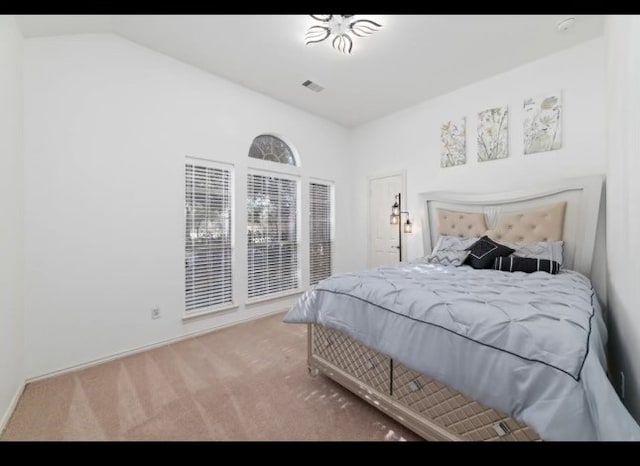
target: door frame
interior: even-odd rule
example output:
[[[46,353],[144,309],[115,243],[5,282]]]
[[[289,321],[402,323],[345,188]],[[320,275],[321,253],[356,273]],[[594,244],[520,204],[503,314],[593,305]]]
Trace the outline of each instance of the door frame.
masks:
[[[372,181],[378,179],[395,176],[400,176],[402,185],[400,192],[405,203],[407,199],[406,190],[407,169],[402,169],[393,171],[376,173],[376,174],[367,176],[367,193],[366,197],[367,201],[367,220],[366,224],[367,238],[367,267],[372,268],[372,245],[370,233],[371,233],[371,227],[370,223],[371,217],[371,196],[370,190]],[[389,206],[389,213],[391,210],[393,199]],[[402,234],[400,240],[402,242]],[[405,246],[406,242],[402,244]]]

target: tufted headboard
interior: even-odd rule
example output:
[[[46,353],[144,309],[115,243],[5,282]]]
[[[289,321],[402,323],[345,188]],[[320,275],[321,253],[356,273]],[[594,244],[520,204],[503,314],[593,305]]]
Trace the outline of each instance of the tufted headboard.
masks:
[[[523,242],[527,243],[538,242],[558,241],[563,240],[563,234],[566,206],[566,202],[559,202],[537,208],[524,210],[516,213],[501,213],[494,227],[485,233],[492,239],[499,242]]]
[[[446,233],[448,228],[460,236],[479,236],[478,229],[485,220],[488,235],[498,241],[513,242],[524,236],[527,241],[541,241],[546,237],[550,241],[560,239],[564,241],[564,266],[590,277],[604,176],[595,176],[555,181],[533,188],[501,193],[460,193],[439,191],[419,194],[423,230],[424,252],[429,253],[441,232]],[[440,224],[446,214],[449,224]],[[464,215],[463,220],[459,220],[460,215]],[[458,222],[449,221],[458,218]]]

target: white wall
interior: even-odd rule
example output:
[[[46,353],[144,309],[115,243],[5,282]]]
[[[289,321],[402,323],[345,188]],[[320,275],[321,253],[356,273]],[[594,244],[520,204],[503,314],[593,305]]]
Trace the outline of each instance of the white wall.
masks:
[[[367,177],[407,169],[408,210],[418,219],[417,193],[431,189],[492,191],[541,182],[550,177],[569,177],[608,172],[609,295],[613,318],[614,365],[625,369],[628,406],[638,416],[640,369],[630,356],[637,353],[640,322],[632,304],[639,299],[630,279],[640,271],[626,258],[639,225],[637,215],[632,209],[635,192],[629,177],[638,172],[632,153],[637,139],[609,138],[609,165],[605,157],[605,40],[596,39],[389,116],[350,131],[107,33],[30,39],[25,42],[24,70],[26,274],[26,376],[34,377],[168,339],[238,321],[287,307],[294,298],[273,301],[183,322],[183,161],[187,154],[235,164],[236,193],[244,193],[249,144],[254,136],[267,131],[285,136],[299,151],[303,163],[300,172],[303,188],[311,176],[336,181],[336,272],[365,268],[367,261]],[[522,155],[521,105],[524,97],[562,88],[565,113],[563,150],[527,156]],[[635,91],[622,77],[631,64],[629,20],[616,19],[608,29],[608,95],[617,107],[609,107],[609,135],[628,130],[629,98]],[[2,156],[1,187],[12,194],[1,196],[2,210],[19,225],[20,199],[19,136],[19,102],[0,107]],[[3,293],[0,350],[3,379],[0,384],[0,413],[21,380],[20,357],[2,358],[21,344],[20,293]],[[475,125],[477,111],[507,103],[510,109],[510,158],[481,164],[476,161]],[[467,116],[467,165],[445,169],[439,167],[439,126],[448,118]],[[7,89],[20,87],[16,64],[19,36],[13,22],[4,22],[0,44],[2,66],[1,102]],[[236,196],[238,289],[241,303],[246,295],[246,259],[244,197]],[[0,276],[18,291],[21,274],[6,275],[5,263],[19,271],[20,228],[6,232],[3,224],[1,248],[12,242],[9,261],[2,260]],[[407,243],[409,259],[423,254],[418,227]],[[163,318],[150,320],[150,308],[160,306]],[[5,394],[5,364],[13,375]],[[302,263],[306,265],[306,242],[302,243]],[[10,324],[4,324],[5,309],[15,309],[9,313]],[[309,234],[303,221],[303,239]],[[626,43],[624,53],[614,52]]]
[[[365,239],[367,235],[367,209],[368,177],[406,169],[408,203],[406,207],[416,221],[413,234],[407,237],[409,260],[423,254],[417,193],[435,190],[452,190],[476,192],[506,190],[542,182],[550,178],[570,177],[604,173],[606,168],[605,150],[604,81],[604,43],[601,37],[428,101],[357,128],[354,132],[352,141],[356,158],[355,197],[354,210],[358,215],[354,222],[355,236]],[[563,149],[551,152],[523,156],[522,127],[522,106],[524,98],[560,89],[562,93],[564,109],[563,132]],[[509,105],[509,158],[496,161],[477,162],[477,113],[485,109]],[[447,119],[463,117],[467,119],[467,164],[458,167],[440,168],[440,127]],[[367,241],[357,243],[358,266],[365,267],[367,263]],[[603,282],[601,270],[595,270],[599,282]],[[599,286],[599,294],[605,295],[604,286]]]
[[[294,298],[280,300],[183,322],[183,161],[187,154],[235,164],[238,194],[244,192],[248,148],[253,136],[267,131],[283,135],[299,150],[303,164],[299,171],[304,186],[311,175],[336,181],[336,272],[366,267],[367,260],[367,177],[403,169],[407,171],[408,210],[418,219],[417,193],[429,190],[493,191],[541,182],[548,178],[607,173],[608,293],[611,321],[611,342],[614,382],[619,383],[618,370],[626,371],[626,405],[640,419],[640,367],[634,355],[640,354],[640,314],[633,304],[640,302],[640,291],[633,280],[640,275],[640,263],[635,261],[640,220],[634,201],[640,188],[633,175],[638,173],[640,94],[634,83],[640,82],[640,19],[619,17],[608,18],[606,42],[599,38],[447,94],[347,132],[340,127],[111,35],[83,35],[30,39],[25,42],[24,71],[26,272],[26,376],[33,377],[135,348],[285,308]],[[4,220],[0,232],[0,417],[22,382],[22,264],[20,52],[21,40],[13,18],[0,17],[0,209]],[[527,156],[522,155],[522,98],[562,88],[565,114],[563,150]],[[510,158],[481,164],[476,161],[475,114],[483,109],[508,104],[510,109]],[[443,170],[439,165],[439,126],[444,120],[466,115],[468,164]],[[242,302],[246,285],[243,197],[236,196],[238,287]],[[415,234],[408,237],[408,258],[423,254],[418,223]],[[160,306],[163,318],[150,320],[150,307]],[[305,241],[302,248],[302,264],[307,254]],[[600,283],[603,272],[594,271]],[[610,104],[605,114],[605,95]]]
[[[636,259],[640,253],[640,211],[638,205],[640,198],[640,185],[638,181],[640,170],[640,71],[640,18],[636,16],[609,16],[606,23],[607,67],[607,209],[608,291],[610,320],[610,344],[613,380],[620,390],[620,370],[625,372],[625,395],[624,402],[636,419],[640,422],[640,288],[637,281],[640,276],[640,262]]]
[[[0,225],[0,432],[8,419],[13,404],[23,384],[24,378],[23,347],[24,339],[23,320],[23,168],[22,145],[22,37],[14,17],[10,16],[0,16],[0,214],[1,218]]]
[[[25,152],[26,294],[26,376],[33,377],[150,344],[289,307],[295,298],[278,300],[183,322],[184,303],[183,263],[184,156],[192,155],[235,164],[236,194],[245,193],[249,145],[256,135],[267,132],[282,135],[297,148],[302,160],[301,174],[304,188],[310,176],[334,180],[337,201],[335,271],[351,270],[351,194],[348,132],[344,128],[109,34],[92,34],[29,39],[25,41],[24,71],[25,99]],[[236,195],[236,240],[240,303],[246,298],[246,198]],[[150,308],[160,306],[162,318],[151,321]],[[302,244],[301,264],[308,264],[307,241]],[[308,238],[307,225],[302,223],[303,238]],[[309,273],[303,266],[303,285]]]

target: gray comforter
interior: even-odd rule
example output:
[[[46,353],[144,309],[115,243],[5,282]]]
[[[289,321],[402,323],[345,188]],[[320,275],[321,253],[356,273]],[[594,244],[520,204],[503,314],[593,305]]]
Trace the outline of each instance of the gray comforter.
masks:
[[[495,409],[505,412],[529,425],[546,440],[640,439],[640,429],[621,403],[606,376],[604,350],[606,330],[594,291],[589,280],[578,272],[564,271],[555,276],[542,272],[529,274],[423,264],[404,264],[333,276],[321,282],[302,297],[286,316],[285,323],[316,323],[344,332],[363,343]]]

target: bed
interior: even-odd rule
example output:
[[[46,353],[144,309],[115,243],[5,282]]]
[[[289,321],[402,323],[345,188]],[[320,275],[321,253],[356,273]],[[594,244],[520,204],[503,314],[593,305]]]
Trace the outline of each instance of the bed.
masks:
[[[421,193],[424,251],[430,251],[441,234],[473,238],[489,232],[499,240],[542,241],[561,239],[564,243],[563,270],[554,275],[543,272],[527,273],[412,263],[336,275],[323,281],[303,295],[287,315],[284,322],[308,324],[308,365],[312,375],[322,372],[428,440],[575,440],[640,439],[640,430],[617,397],[606,376],[606,328],[597,297],[590,280],[603,179],[597,176],[551,183],[537,189],[498,194]]]

